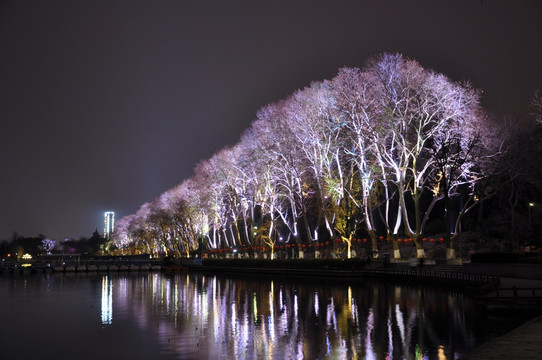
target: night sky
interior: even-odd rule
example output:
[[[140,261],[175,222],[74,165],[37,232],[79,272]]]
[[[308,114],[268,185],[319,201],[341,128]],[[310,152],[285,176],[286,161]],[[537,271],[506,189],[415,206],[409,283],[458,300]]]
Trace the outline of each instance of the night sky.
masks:
[[[192,175],[195,164],[211,156],[218,149],[235,144],[260,107],[283,98],[314,81],[332,78],[341,66],[362,66],[369,56],[382,52],[398,52],[458,81],[469,81],[482,92],[485,108],[500,117],[505,113],[527,118],[529,103],[535,90],[542,89],[542,1],[502,0],[407,1],[403,0],[341,1],[336,0],[280,1],[146,1],[0,0],[0,237],[9,240],[15,230],[20,236],[44,235],[55,239],[89,237],[96,228],[103,232],[103,211],[114,210],[118,218],[135,212],[143,204]]]

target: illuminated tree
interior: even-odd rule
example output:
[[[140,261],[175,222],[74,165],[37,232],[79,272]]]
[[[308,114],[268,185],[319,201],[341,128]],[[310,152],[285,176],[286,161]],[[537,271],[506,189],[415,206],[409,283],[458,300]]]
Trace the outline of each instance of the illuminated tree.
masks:
[[[254,148],[246,143],[252,141],[251,136],[243,136],[239,144],[232,148],[232,158],[236,160],[231,165],[232,186],[237,200],[235,204],[236,206],[236,218],[240,218],[243,226],[244,242],[243,244],[250,245],[252,241],[252,229],[254,218],[258,187],[256,174],[257,168],[253,166],[254,152]]]
[[[230,246],[226,235],[223,236],[222,228],[224,224],[225,216],[225,211],[222,200],[222,190],[224,186],[224,180],[221,174],[221,164],[216,155],[209,159],[201,162],[197,166],[195,172],[195,180],[193,184],[194,188],[192,190],[198,193],[200,202],[199,204],[205,211],[208,217],[210,230],[212,230],[212,235],[210,238],[210,248],[215,249],[224,246]]]
[[[183,225],[184,219],[187,215],[183,206],[182,207],[183,200],[181,197],[182,193],[178,186],[167,191],[162,194],[152,202],[151,214],[149,216],[149,220],[158,235],[156,240],[161,243],[160,245],[167,255],[179,256],[184,252],[189,254],[192,247],[188,243],[193,239],[184,239]]]
[[[154,208],[158,204],[151,203],[152,208],[148,218],[148,228],[151,229],[154,236],[154,242],[160,250],[166,256],[170,256],[175,250],[172,240],[174,239],[174,234],[170,215],[162,208]]]
[[[199,247],[204,240],[212,249],[216,249],[216,243],[211,243],[211,239],[209,235],[210,228],[208,211],[203,205],[202,195],[199,190],[203,184],[197,184],[196,179],[192,178],[185,181],[175,188],[178,193],[177,201],[174,206],[175,210],[174,217],[179,230],[179,238],[181,248],[188,255]]]
[[[131,214],[123,217],[116,221],[114,232],[111,236],[111,243],[115,246],[113,247],[117,249],[123,254],[127,254],[131,246],[133,246],[133,238],[131,238],[130,233],[131,224],[135,218],[135,214]]]
[[[52,253],[51,252],[56,246],[56,242],[57,241],[46,238],[42,240],[42,246],[43,252],[44,250],[46,254]]]
[[[353,238],[362,229],[370,236],[373,255],[378,256],[378,236],[383,230],[393,242],[395,258],[400,256],[397,238],[401,232],[414,240],[419,258],[424,256],[421,239],[426,224],[437,203],[442,201],[449,233],[449,253],[453,256],[455,233],[462,216],[474,206],[480,193],[480,180],[487,178],[499,147],[488,119],[479,106],[478,93],[467,84],[458,84],[397,54],[384,54],[374,58],[362,69],[344,68],[330,81],[316,82],[281,101],[263,107],[257,114],[257,118],[235,146],[220,151],[196,167],[194,176],[140,209],[119,234],[116,241],[146,248],[150,252],[189,252],[199,247],[213,249],[265,244],[273,249],[277,241],[316,241],[321,233],[333,239],[337,236],[347,245],[347,256],[350,257]],[[449,218],[451,197],[466,197],[466,204],[455,219]],[[537,109],[542,102],[535,100],[532,106]]]
[[[439,192],[434,192],[434,188],[447,176],[447,188],[445,197],[449,195],[452,177],[459,183],[468,177],[470,159],[464,158],[459,161],[462,175],[450,173],[451,166],[443,166],[435,171],[435,153],[443,154],[446,147],[450,156],[440,165],[456,163],[453,159],[457,159],[473,148],[472,144],[480,134],[474,130],[479,128],[477,122],[480,112],[477,93],[467,85],[454,83],[444,76],[422,68],[417,62],[405,59],[400,55],[384,54],[372,60],[366,69],[379,81],[374,89],[375,98],[379,103],[376,107],[379,111],[379,133],[385,133],[388,138],[387,144],[380,147],[387,164],[395,174],[395,184],[398,188],[400,211],[403,222],[403,232],[415,241],[418,257],[424,256],[421,240],[423,231],[432,207],[422,209],[420,200],[424,190],[430,188],[438,199]],[[458,142],[459,146],[452,150],[449,144]],[[409,211],[407,206],[410,201],[413,205],[413,211]]]
[[[152,203],[144,203],[136,213],[136,217],[133,223],[131,224],[134,228],[132,231],[132,235],[136,243],[136,248],[145,249],[145,252],[150,254],[155,257],[158,257],[163,251],[163,243],[160,241],[159,230],[153,222],[151,217],[152,213]]]
[[[372,80],[370,76],[359,69],[351,68],[342,68],[332,82],[333,93],[335,100],[333,105],[337,115],[333,117],[334,128],[342,129],[340,133],[341,144],[343,148],[344,166],[338,166],[341,179],[345,176],[340,169],[346,166],[351,166],[351,175],[347,182],[349,184],[346,193],[347,198],[352,202],[349,206],[352,210],[346,215],[346,219],[352,219],[353,223],[363,222],[371,240],[373,255],[377,256],[378,251],[377,242],[377,231],[374,221],[373,214],[380,204],[377,200],[375,186],[377,181],[381,180],[382,172],[378,162],[377,149],[374,135],[377,118]],[[353,227],[351,232],[342,235],[343,241],[347,242],[349,255],[353,236],[358,227]]]
[[[276,214],[282,210],[279,195],[278,183],[273,162],[273,156],[276,152],[272,150],[270,143],[272,139],[269,132],[269,123],[261,120],[256,120],[251,129],[250,133],[245,134],[243,144],[247,147],[244,149],[252,154],[251,160],[253,171],[253,184],[257,186],[254,188],[253,199],[254,203],[260,214],[258,220],[253,213],[253,223],[254,227],[253,236],[254,240],[262,241],[264,239],[273,239],[273,231],[275,231]],[[264,221],[268,221],[267,234],[259,236]],[[259,117],[263,117],[260,111]]]
[[[286,111],[289,127],[296,140],[295,142],[299,148],[300,167],[298,171],[298,175],[300,180],[299,199],[307,235],[312,240],[318,240],[318,229],[323,224],[332,238],[334,234],[334,215],[330,191],[341,191],[335,187],[330,185],[334,183],[338,174],[335,170],[337,158],[340,152],[340,146],[335,129],[333,129],[331,120],[332,114],[333,98],[328,85],[315,82],[308,87],[293,94],[286,104]]]
[[[435,135],[429,145],[433,166],[428,175],[427,189],[433,194],[433,200],[429,206],[429,213],[436,201],[443,201],[447,236],[447,258],[455,258],[455,240],[459,233],[459,227],[462,217],[476,205],[480,199],[485,198],[489,193],[483,194],[481,184],[485,182],[486,178],[494,174],[498,162],[501,158],[503,143],[506,137],[502,134],[496,137],[498,126],[485,115],[477,105],[478,101],[477,96],[472,92],[470,99],[472,103],[462,116],[457,118],[455,122],[447,129],[443,129]],[[455,218],[452,217],[451,198],[461,198],[461,205]],[[463,93],[463,102],[469,99],[468,94]]]
[[[254,148],[258,153],[259,158],[254,160],[258,165],[262,204],[269,218],[267,239],[270,244],[277,238],[283,238],[272,234],[277,231],[276,223],[279,219],[288,230],[288,237],[293,236],[299,242],[298,222],[305,210],[304,201],[302,176],[304,169],[302,163],[303,157],[289,123],[288,113],[285,108],[287,102],[282,102],[266,106],[258,112],[258,118],[254,123],[251,129],[251,134]]]

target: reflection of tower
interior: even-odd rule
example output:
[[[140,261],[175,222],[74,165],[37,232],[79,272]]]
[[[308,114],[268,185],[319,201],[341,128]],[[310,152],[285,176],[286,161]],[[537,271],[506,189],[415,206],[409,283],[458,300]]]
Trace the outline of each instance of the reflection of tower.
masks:
[[[110,237],[114,229],[114,217],[115,213],[113,211],[109,211],[104,213],[104,237],[106,240],[110,240]]]
[[[102,277],[101,310],[101,317],[103,325],[110,325],[112,322],[112,313],[113,309],[112,304],[112,280],[107,276]]]

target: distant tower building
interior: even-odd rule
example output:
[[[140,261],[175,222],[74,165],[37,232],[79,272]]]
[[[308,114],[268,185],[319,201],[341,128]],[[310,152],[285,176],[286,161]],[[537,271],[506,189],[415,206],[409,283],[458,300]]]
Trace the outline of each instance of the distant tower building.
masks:
[[[115,214],[113,211],[109,211],[104,213],[104,237],[106,240],[110,240],[110,237],[114,230],[114,223],[115,219],[114,218]]]

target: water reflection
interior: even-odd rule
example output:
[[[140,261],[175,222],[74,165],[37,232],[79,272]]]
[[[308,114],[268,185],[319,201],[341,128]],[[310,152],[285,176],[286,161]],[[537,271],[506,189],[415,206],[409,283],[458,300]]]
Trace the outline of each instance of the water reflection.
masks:
[[[102,277],[102,324],[115,325],[112,315],[115,308],[117,319],[120,315],[133,318],[142,331],[156,332],[163,354],[181,358],[225,358],[246,359],[265,358],[288,359],[298,358],[315,359],[448,359],[453,359],[473,348],[478,342],[466,315],[473,312],[471,303],[460,294],[437,290],[362,282],[340,284],[335,280],[285,280],[254,278],[234,278],[188,274],[169,276],[154,273],[143,276]]]
[[[110,325],[112,322],[112,315],[113,311],[112,300],[112,280],[107,276],[103,276],[102,281],[101,304],[101,320],[103,325]]]

